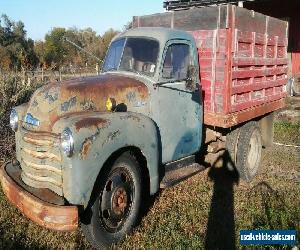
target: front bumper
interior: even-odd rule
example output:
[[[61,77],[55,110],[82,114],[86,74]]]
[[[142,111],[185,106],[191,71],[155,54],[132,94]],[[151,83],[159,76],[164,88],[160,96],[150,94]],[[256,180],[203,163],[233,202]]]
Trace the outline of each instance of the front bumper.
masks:
[[[55,205],[42,200],[33,195],[26,190],[14,180],[12,176],[9,175],[8,170],[15,168],[11,163],[8,164],[4,164],[0,169],[0,181],[2,185],[3,191],[7,197],[9,201],[17,207],[23,214],[36,223],[46,228],[59,231],[75,231],[78,227],[78,208],[75,206],[67,206]]]

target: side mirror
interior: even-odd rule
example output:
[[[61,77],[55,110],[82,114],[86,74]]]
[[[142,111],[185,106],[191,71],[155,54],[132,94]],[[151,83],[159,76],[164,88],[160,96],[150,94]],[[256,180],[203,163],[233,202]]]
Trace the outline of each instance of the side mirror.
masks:
[[[198,71],[196,66],[192,65],[188,66],[187,74],[186,85],[186,89],[191,90],[189,91],[194,91],[198,89],[197,82],[198,84]]]

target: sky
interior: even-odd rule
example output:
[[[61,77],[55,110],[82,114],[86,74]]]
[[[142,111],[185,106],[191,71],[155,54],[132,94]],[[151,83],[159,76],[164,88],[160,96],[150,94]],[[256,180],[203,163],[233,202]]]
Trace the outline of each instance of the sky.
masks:
[[[46,33],[50,31],[52,27],[66,27],[64,28],[76,27],[80,29],[90,27],[101,35],[110,28],[121,30],[128,22],[132,20],[132,16],[137,16],[156,13],[164,11],[163,6],[163,0],[84,0],[17,0],[0,0],[0,15],[5,14],[15,21],[22,21],[25,25],[25,30],[27,30],[27,36],[35,40],[43,40]]]

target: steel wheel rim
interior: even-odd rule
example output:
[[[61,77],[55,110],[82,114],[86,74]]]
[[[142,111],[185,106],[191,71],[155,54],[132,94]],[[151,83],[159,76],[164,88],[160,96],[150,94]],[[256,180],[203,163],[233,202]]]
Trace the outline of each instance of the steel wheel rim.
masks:
[[[99,200],[99,216],[101,223],[108,232],[114,233],[120,231],[130,214],[134,200],[135,193],[134,182],[132,177],[128,170],[124,167],[120,167],[115,169],[108,177],[105,184]]]
[[[255,173],[258,167],[258,163],[260,156],[260,139],[259,137],[260,135],[258,130],[255,130],[252,134],[249,143],[249,148],[247,160],[248,166],[249,169],[251,174]]]

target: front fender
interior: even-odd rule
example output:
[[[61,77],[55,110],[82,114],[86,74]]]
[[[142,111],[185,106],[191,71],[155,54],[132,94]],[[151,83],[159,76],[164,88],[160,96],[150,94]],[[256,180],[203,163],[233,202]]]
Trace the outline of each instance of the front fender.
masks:
[[[151,194],[157,193],[159,186],[159,169],[158,132],[154,121],[147,117],[141,114],[129,112],[125,113],[95,113],[81,114],[63,118],[54,125],[54,132],[59,133],[66,127],[69,127],[72,132],[74,139],[74,152],[71,158],[63,156],[63,190],[65,198],[72,204],[82,205],[87,206],[96,180],[104,164],[113,153],[122,148],[132,146],[139,148],[147,160],[147,166],[150,178],[150,190]]]

